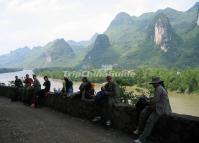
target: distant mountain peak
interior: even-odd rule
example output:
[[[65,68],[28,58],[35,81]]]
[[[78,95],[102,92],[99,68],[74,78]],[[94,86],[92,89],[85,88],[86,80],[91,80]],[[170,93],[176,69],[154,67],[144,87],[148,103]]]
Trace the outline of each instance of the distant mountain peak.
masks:
[[[59,43],[68,43],[62,38],[58,39],[57,39],[52,42],[56,44]]]
[[[199,2],[196,2],[194,6],[192,7],[195,7],[199,8]]]
[[[128,13],[124,12],[119,12],[121,13],[118,13],[112,22],[111,25],[123,25],[123,24],[127,25],[131,25],[133,23],[133,19],[132,18]]]
[[[111,44],[110,43],[108,36],[105,34],[98,34],[94,44],[94,48],[97,49],[101,48],[99,49],[105,49],[109,48]]]
[[[115,18],[115,19],[120,18],[127,18],[131,16],[127,13],[125,12],[121,12],[117,14]]]
[[[197,2],[189,9],[187,10],[189,11],[195,10],[199,11],[199,2]]]

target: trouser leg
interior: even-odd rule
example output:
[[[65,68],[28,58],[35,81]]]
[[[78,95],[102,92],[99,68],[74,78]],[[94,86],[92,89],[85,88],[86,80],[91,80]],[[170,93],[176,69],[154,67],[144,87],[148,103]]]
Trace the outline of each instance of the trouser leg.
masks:
[[[154,126],[158,119],[159,119],[160,115],[159,116],[156,112],[152,112],[149,117],[146,123],[143,133],[140,135],[139,140],[143,142],[145,141],[145,140],[150,134]]]
[[[112,118],[112,112],[113,104],[107,102],[103,104],[102,110],[102,114],[105,121],[111,120]]]
[[[150,116],[151,112],[149,109],[150,108],[145,107],[147,108],[144,108],[141,112],[139,116],[139,119],[137,128],[139,132],[143,131],[144,129],[144,127],[149,116]]]

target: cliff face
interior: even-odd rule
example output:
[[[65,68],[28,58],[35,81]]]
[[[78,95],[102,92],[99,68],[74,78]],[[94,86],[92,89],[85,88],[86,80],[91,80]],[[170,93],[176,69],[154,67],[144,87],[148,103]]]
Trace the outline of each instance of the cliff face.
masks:
[[[99,34],[96,39],[94,43],[94,45],[91,51],[90,50],[86,56],[86,59],[89,60],[96,60],[96,58],[97,58],[105,53],[105,52],[110,46],[110,42],[108,36],[104,34]]]
[[[170,26],[169,20],[165,15],[161,14],[156,17],[156,19],[154,27],[154,40],[155,44],[159,46],[163,52],[167,52],[169,48],[170,48],[168,43],[171,41],[172,35],[171,24]]]
[[[198,14],[197,25],[198,27],[199,25],[199,12]]]
[[[99,34],[96,39],[92,48],[85,57],[82,63],[81,62],[81,67],[86,68],[91,68],[93,67],[97,68],[101,68],[102,65],[111,64],[113,64],[117,63],[118,58],[118,54],[112,49],[112,46],[110,42],[109,37],[105,34]]]

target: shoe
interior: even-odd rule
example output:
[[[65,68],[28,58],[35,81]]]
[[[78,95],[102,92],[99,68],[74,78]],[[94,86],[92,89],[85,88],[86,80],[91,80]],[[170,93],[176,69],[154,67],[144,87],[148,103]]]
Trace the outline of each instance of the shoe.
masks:
[[[136,141],[135,139],[133,143],[142,143],[139,139],[136,139]]]
[[[97,122],[101,120],[101,116],[99,116],[95,117],[92,121],[93,122]]]
[[[109,120],[107,121],[106,122],[106,126],[110,126],[111,125],[111,121]]]
[[[133,143],[142,143],[139,139],[136,139],[136,141],[135,139]]]
[[[30,105],[32,106],[30,107],[35,108],[35,104],[34,103]]]
[[[136,135],[140,135],[138,134],[140,133],[138,129],[137,129],[134,131],[132,132]]]

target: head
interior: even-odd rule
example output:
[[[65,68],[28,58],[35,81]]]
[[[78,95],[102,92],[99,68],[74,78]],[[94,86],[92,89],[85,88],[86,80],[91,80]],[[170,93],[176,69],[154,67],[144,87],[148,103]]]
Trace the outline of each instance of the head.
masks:
[[[112,76],[107,76],[106,79],[107,82],[111,82],[112,80]]]
[[[68,77],[64,77],[64,80],[67,81],[69,80]]]
[[[18,76],[15,76],[16,81],[18,78]]]
[[[148,84],[153,84],[151,85],[155,88],[158,87],[158,86],[163,84],[164,81],[161,80],[160,77],[152,77],[152,81]]]
[[[33,79],[36,79],[36,75],[33,75]]]
[[[44,80],[47,81],[48,81],[48,77],[46,76],[44,76]]]
[[[87,77],[83,77],[82,80],[82,82],[88,82],[88,81]]]
[[[95,84],[93,83],[91,83],[91,88],[95,89],[93,88],[95,88]]]
[[[29,78],[29,74],[26,74],[26,78]]]

